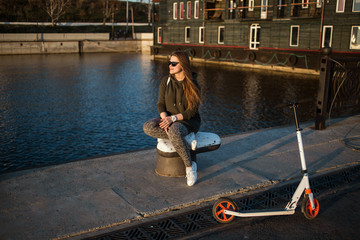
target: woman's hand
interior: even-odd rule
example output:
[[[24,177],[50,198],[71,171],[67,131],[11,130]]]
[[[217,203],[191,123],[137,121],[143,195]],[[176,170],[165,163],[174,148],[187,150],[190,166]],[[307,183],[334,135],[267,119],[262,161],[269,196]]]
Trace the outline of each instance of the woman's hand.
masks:
[[[161,112],[160,114],[160,118],[163,119],[167,117],[168,116],[166,112]]]
[[[171,118],[171,116],[168,116],[162,119],[160,119],[160,123],[159,124],[160,128],[164,129],[166,132],[167,134],[168,132],[168,130],[170,126],[173,122]]]

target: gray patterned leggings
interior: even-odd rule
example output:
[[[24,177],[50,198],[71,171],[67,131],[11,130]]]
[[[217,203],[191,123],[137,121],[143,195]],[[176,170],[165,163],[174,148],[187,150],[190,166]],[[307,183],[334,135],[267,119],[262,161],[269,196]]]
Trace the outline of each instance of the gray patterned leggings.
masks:
[[[187,127],[183,124],[179,122],[175,122],[169,126],[168,134],[166,134],[165,130],[159,127],[160,118],[154,118],[144,123],[143,128],[144,132],[148,135],[155,138],[169,139],[173,145],[176,151],[182,159],[184,161],[185,167],[190,167],[192,166],[190,154],[190,150],[188,144],[185,142],[184,137],[189,134]]]

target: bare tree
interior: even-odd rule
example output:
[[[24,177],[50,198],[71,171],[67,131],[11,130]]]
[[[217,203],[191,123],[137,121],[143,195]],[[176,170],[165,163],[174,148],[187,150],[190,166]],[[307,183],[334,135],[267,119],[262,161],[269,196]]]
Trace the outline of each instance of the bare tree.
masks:
[[[70,2],[70,0],[46,0],[46,7],[45,9],[48,15],[50,16],[51,20],[52,26],[55,26],[59,19],[65,12],[66,7],[67,7]]]
[[[112,12],[112,8],[110,7],[109,0],[104,0],[104,4],[103,17],[103,25],[105,25],[106,20],[110,17]]]

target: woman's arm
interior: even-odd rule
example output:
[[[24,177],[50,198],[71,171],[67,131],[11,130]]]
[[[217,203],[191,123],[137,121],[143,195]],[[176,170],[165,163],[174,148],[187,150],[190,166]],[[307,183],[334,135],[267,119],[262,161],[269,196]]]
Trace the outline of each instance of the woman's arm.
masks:
[[[198,111],[198,108],[196,108],[192,110],[188,110],[188,109],[181,113],[180,113],[182,117],[181,121],[182,120],[188,120],[195,116]],[[178,120],[180,120],[179,118]]]
[[[165,130],[167,134],[170,125],[173,123],[172,118],[172,116],[167,116],[167,113],[166,112],[162,112],[160,115],[161,118],[159,126]],[[172,115],[177,117],[177,120],[183,120],[183,116],[180,112],[179,114],[174,115]],[[166,116],[164,117],[161,116]]]
[[[166,112],[165,96],[166,84],[166,79],[164,78],[161,82],[159,88],[159,93],[157,105],[158,112],[160,113],[160,117],[163,118],[162,115],[164,113],[166,114],[165,116],[163,115],[165,117],[167,116]]]
[[[177,120],[183,120],[184,118],[182,114],[180,113],[173,116],[176,116]]]

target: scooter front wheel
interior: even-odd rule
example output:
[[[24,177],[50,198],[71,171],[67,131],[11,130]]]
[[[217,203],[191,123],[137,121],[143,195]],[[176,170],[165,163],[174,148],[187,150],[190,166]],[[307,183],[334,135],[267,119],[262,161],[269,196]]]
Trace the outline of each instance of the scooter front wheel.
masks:
[[[235,216],[233,215],[229,215],[224,213],[224,210],[238,211],[238,208],[236,204],[232,199],[228,198],[221,198],[215,202],[212,210],[213,216],[218,222],[223,223],[229,223],[234,220]]]
[[[311,220],[317,217],[317,216],[319,212],[319,204],[317,200],[317,199],[314,198],[315,209],[312,209],[309,197],[310,196],[306,195],[305,196],[302,202],[301,209],[301,210],[304,214],[307,219]]]

